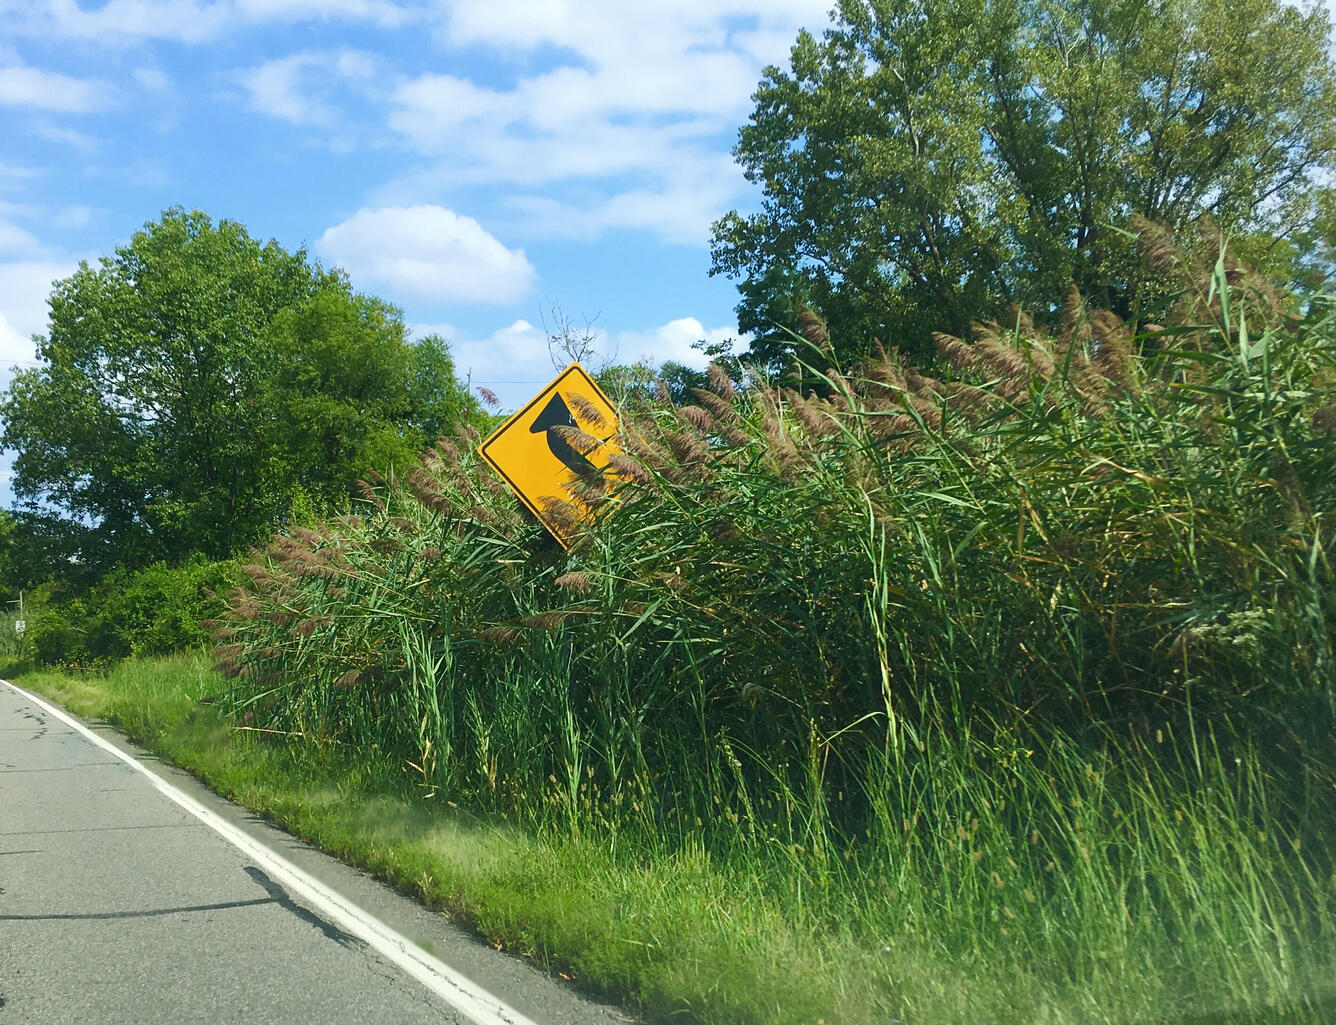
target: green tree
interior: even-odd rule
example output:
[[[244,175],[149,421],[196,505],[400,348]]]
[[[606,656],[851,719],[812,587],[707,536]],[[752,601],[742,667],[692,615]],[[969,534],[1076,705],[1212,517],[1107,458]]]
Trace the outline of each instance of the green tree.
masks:
[[[455,364],[445,340],[436,335],[429,335],[416,342],[411,349],[408,368],[408,420],[420,430],[420,446],[432,445],[437,439],[448,434],[460,423],[470,422],[481,430],[491,421],[479,401],[461,385],[457,377]]]
[[[417,450],[422,430],[412,422],[414,349],[406,342],[399,310],[354,292],[341,274],[320,269],[305,254],[252,239],[241,224],[174,208],[95,266],[85,263],[51,295],[50,335],[36,339],[43,366],[19,372],[0,404],[4,448],[16,450],[14,492],[32,512],[59,510],[79,544],[79,563],[90,568],[183,559],[192,552],[219,559],[263,538],[286,519],[294,503],[326,507],[346,497],[356,477],[386,460],[403,460]]]
[[[1329,47],[1330,23],[1320,4],[1301,10],[1275,0],[839,0],[833,25],[820,40],[803,31],[791,51],[791,69],[767,68],[734,152],[748,179],[763,189],[760,213],[727,215],[714,225],[711,272],[742,279],[739,325],[754,334],[753,354],[772,363],[782,359],[791,339],[772,325],[798,302],[812,305],[830,321],[837,344],[860,353],[876,338],[913,349],[924,345],[934,328],[961,334],[977,318],[1001,315],[1013,302],[1041,316],[1063,298],[1071,283],[1118,312],[1130,312],[1149,282],[1122,229],[1138,214],[1184,231],[1208,213],[1223,230],[1283,239],[1308,231],[1326,203],[1314,181],[1336,167],[1336,70]]]

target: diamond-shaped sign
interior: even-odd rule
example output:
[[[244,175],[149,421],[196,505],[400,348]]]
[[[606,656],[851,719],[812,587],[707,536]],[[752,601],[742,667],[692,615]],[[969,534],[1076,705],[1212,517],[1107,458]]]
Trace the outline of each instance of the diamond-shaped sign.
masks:
[[[492,433],[479,447],[479,455],[493,467],[563,547],[570,548],[577,532],[553,511],[568,510],[585,522],[593,514],[574,494],[582,480],[603,473],[609,453],[618,451],[615,440],[620,426],[616,408],[579,363],[572,363],[534,398]],[[589,444],[574,444],[569,429],[576,429],[593,439]]]

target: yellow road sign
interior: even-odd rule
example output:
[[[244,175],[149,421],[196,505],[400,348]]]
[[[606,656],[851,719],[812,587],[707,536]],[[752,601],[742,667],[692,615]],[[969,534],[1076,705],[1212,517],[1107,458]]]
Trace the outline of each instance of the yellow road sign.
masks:
[[[478,451],[562,545],[569,549],[582,524],[592,518],[592,511],[577,495],[582,482],[600,476],[607,465],[607,455],[618,450],[615,440],[619,427],[617,409],[579,364],[573,362],[533,399],[492,433],[479,447]],[[572,435],[571,429],[585,433],[590,441]]]

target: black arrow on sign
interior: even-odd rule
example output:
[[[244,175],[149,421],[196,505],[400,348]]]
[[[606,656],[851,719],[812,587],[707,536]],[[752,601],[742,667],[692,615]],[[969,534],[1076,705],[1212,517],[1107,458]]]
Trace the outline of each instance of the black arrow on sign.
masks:
[[[597,468],[565,439],[551,428],[558,427],[569,427],[578,429],[578,425],[560,393],[555,393],[530,427],[531,434],[545,433],[549,449],[558,460],[580,479],[588,479],[598,474]]]

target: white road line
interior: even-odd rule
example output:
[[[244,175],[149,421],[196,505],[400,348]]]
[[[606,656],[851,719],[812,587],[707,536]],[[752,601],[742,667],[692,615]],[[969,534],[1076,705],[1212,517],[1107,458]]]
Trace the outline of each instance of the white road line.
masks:
[[[144,765],[49,702],[6,681],[0,681],[20,695],[27,698],[147,778],[157,790],[219,834],[303,900],[347,932],[359,938],[478,1025],[538,1025],[533,1020],[515,1010],[437,958],[430,955],[399,933],[165,780]]]

